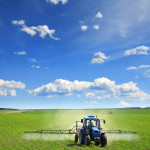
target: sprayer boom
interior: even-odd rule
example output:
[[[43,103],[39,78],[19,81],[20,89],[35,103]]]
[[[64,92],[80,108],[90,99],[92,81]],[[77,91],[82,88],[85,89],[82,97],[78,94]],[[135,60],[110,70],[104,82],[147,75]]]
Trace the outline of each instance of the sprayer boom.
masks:
[[[35,133],[48,134],[76,134],[76,129],[75,131],[76,126],[75,125],[72,129],[66,130],[44,130],[30,131],[26,131],[23,133]]]
[[[35,133],[48,134],[75,134],[75,130],[40,130],[36,131],[27,131],[23,133]]]
[[[118,133],[131,134],[137,134],[137,132],[130,131],[118,130],[102,130],[106,133]]]

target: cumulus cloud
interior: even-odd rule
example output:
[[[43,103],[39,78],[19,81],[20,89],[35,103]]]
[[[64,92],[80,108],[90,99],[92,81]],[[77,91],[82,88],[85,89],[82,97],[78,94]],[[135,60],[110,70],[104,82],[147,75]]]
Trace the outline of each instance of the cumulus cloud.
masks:
[[[131,67],[127,67],[126,70],[136,70],[138,69],[134,66],[129,66]]]
[[[26,52],[24,51],[18,51],[16,52],[15,50],[14,54],[19,55],[26,55]]]
[[[78,81],[79,80],[72,81],[74,82],[70,81],[61,79],[56,79],[53,83],[49,83],[47,84],[32,90],[28,90],[29,93],[34,95],[37,96],[47,96],[66,95],[70,95],[73,93],[86,93],[86,96],[89,97],[96,95],[92,92],[95,92],[100,93],[103,97],[104,98],[126,98],[140,100],[150,100],[150,95],[146,93],[145,93],[137,87],[137,84],[132,82],[124,83],[120,85],[116,85],[115,82],[103,77],[101,78],[95,79],[94,82]]]
[[[146,69],[150,68],[150,67],[150,65],[142,65],[135,67],[136,66],[131,66],[125,69],[128,70],[136,70],[139,69],[137,70],[142,69]],[[150,77],[150,73],[149,75],[150,70],[149,72],[150,69],[149,70],[146,70],[144,74],[145,77],[148,78]],[[135,76],[135,78],[140,78],[137,76]]]
[[[59,2],[63,4],[63,5],[67,3],[69,1],[67,0],[46,0],[46,2],[49,2],[56,5],[60,3]]]
[[[150,68],[150,65],[140,65],[139,68]]]
[[[94,98],[95,96],[96,95],[92,92],[89,92],[85,94],[86,98]]]
[[[96,18],[102,18],[104,16],[100,13],[102,12],[98,12],[95,17]]]
[[[82,25],[81,28],[82,31],[86,31],[88,28],[88,26],[84,25]]]
[[[98,96],[95,96],[97,95],[92,92],[89,92],[85,94],[85,97],[88,99],[102,99],[103,98],[102,97]],[[105,98],[107,97],[103,97],[104,98]]]
[[[16,89],[25,89],[25,84],[19,81],[20,82],[12,81],[14,80],[10,81],[5,81],[1,79],[0,80],[0,96],[16,96]]]
[[[16,21],[18,20],[14,20],[13,19],[12,24],[19,25],[24,25],[25,23],[25,21],[24,20]]]
[[[150,48],[146,46],[141,46],[131,49],[125,51],[124,54],[125,56],[130,55],[138,55],[136,54],[141,55],[148,55],[148,50],[149,52]]]
[[[53,29],[48,29],[50,28],[46,25],[33,26],[29,27],[25,25],[25,21],[24,20],[16,21],[18,20],[14,20],[13,19],[12,24],[19,25],[21,26],[21,31],[23,31],[32,36],[34,36],[38,33],[41,38],[45,38],[46,35],[47,37],[47,35],[53,39],[55,40],[59,40],[59,38],[53,36],[54,33],[55,35],[55,30]]]
[[[133,66],[127,67],[126,70],[132,70],[141,69],[150,68],[150,65],[141,65],[137,67]]]
[[[33,29],[32,28],[32,27],[23,26],[21,29],[21,31],[23,31],[32,36],[36,35],[38,33]]]
[[[99,53],[95,53],[92,59],[91,63],[102,63],[106,60],[109,59],[109,56],[107,56],[103,53],[101,52],[97,52]]]
[[[102,97],[98,96],[97,95],[96,99],[102,99]]]
[[[93,29],[98,30],[99,29],[99,25],[95,25],[94,24]]]
[[[132,105],[124,101],[120,101],[119,105],[120,103],[120,105],[128,107]]]

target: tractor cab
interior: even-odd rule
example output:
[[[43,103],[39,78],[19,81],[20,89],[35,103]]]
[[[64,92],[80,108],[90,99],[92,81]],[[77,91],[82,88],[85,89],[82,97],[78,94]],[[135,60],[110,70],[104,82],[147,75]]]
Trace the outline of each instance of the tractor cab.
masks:
[[[84,119],[81,119],[81,123],[83,123],[83,128],[86,129],[87,128],[92,129],[92,127],[95,127],[100,130],[100,119],[94,116],[87,116],[89,117],[85,117]]]

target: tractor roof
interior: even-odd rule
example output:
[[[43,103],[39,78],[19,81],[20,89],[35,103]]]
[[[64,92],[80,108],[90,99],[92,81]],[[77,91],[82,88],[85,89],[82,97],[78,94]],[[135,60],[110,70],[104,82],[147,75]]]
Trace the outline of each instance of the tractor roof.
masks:
[[[89,117],[84,117],[84,119],[88,120],[92,120],[90,119],[94,120],[98,120],[100,119],[94,116],[87,116]]]

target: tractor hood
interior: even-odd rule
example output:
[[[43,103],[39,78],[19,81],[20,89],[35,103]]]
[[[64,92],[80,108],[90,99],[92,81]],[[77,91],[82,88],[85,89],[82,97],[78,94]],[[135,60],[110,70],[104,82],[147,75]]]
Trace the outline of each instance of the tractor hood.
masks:
[[[98,127],[92,127],[92,131],[100,131],[96,128]]]
[[[92,133],[93,137],[100,137],[100,133],[101,134],[97,127],[92,127],[91,130],[92,128]]]

